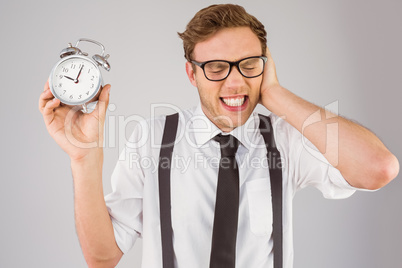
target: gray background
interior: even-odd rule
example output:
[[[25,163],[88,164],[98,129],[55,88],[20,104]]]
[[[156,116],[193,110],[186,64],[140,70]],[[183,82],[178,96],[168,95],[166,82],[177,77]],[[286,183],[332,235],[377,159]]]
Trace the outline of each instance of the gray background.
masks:
[[[190,85],[185,74],[182,44],[176,33],[184,30],[186,23],[201,8],[213,3],[212,1],[74,1],[0,1],[1,64],[0,69],[2,91],[1,120],[1,168],[0,201],[1,207],[0,250],[0,267],[86,267],[75,232],[73,209],[73,187],[68,157],[48,135],[37,107],[38,98],[51,69],[58,59],[59,51],[82,36],[103,42],[110,55],[111,71],[104,79],[112,84],[111,99],[114,108],[108,112],[104,172],[105,193],[110,192],[110,177],[123,142],[135,124],[132,115],[151,116],[151,103],[170,103],[184,109],[195,105],[198,100],[196,89]],[[375,132],[401,161],[402,158],[401,95],[402,29],[402,2],[398,0],[341,0],[267,1],[233,1],[242,5],[266,25],[269,43],[281,84],[309,101],[324,106],[335,102],[340,114],[357,121]],[[306,189],[297,194],[294,200],[295,246],[295,267],[355,268],[400,267],[402,260],[401,174],[397,179],[380,191],[373,193],[360,192],[345,201],[325,200],[316,189]],[[119,267],[141,267],[141,240],[120,262]]]

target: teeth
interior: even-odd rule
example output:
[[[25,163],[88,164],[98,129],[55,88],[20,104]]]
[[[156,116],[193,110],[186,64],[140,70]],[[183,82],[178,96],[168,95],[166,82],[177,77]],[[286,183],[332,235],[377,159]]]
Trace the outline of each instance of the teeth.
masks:
[[[229,106],[233,106],[235,107],[243,105],[244,101],[245,101],[245,97],[240,97],[242,98],[222,98],[223,102],[227,105]]]

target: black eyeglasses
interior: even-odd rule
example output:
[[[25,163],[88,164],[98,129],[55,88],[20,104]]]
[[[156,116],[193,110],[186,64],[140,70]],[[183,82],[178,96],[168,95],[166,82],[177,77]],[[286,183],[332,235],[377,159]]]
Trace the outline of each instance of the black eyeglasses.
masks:
[[[247,78],[252,78],[260,76],[264,71],[265,64],[267,60],[267,57],[261,56],[254,56],[252,57],[248,57],[235,62],[228,61],[222,60],[213,60],[204,62],[190,61],[194,64],[198,66],[203,69],[204,74],[207,79],[211,81],[221,81],[227,78],[231,71],[233,66],[236,66],[240,73],[242,75]]]

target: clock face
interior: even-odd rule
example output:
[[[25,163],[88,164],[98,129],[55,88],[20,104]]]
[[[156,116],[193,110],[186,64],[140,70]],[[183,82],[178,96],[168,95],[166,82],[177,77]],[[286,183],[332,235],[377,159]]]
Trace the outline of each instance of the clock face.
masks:
[[[98,92],[101,85],[101,78],[99,68],[90,60],[82,56],[69,56],[59,62],[52,71],[50,79],[51,87],[53,95],[65,104],[74,105],[84,104],[92,99]]]

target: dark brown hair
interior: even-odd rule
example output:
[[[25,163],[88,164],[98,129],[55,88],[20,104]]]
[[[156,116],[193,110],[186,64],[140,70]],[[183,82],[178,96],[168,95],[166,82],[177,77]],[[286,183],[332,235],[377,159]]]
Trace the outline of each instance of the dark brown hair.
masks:
[[[253,16],[247,13],[245,9],[239,5],[229,4],[223,4],[219,5],[212,5],[203,9],[196,13],[192,19],[188,24],[185,31],[182,33],[178,33],[179,37],[183,40],[184,55],[188,62],[192,60],[194,48],[197,43],[204,41],[223,28],[240,27],[245,26],[249,27],[257,36],[261,42],[262,54],[265,55],[266,49],[266,32],[263,24]]]

